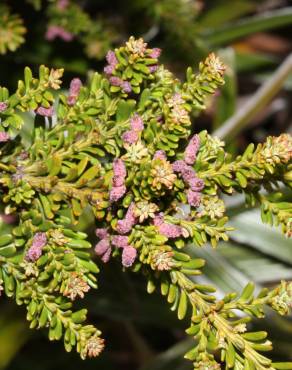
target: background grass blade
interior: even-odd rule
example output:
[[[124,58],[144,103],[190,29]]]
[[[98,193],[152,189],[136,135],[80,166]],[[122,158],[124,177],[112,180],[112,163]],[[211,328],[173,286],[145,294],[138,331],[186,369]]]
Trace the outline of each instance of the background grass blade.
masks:
[[[260,15],[257,15],[229,24],[223,28],[216,28],[212,29],[209,33],[205,34],[205,40],[210,43],[213,47],[223,45],[231,42],[239,38],[241,38],[257,32],[267,31],[268,30],[279,27],[292,24],[292,7],[287,7],[278,10],[268,11]]]

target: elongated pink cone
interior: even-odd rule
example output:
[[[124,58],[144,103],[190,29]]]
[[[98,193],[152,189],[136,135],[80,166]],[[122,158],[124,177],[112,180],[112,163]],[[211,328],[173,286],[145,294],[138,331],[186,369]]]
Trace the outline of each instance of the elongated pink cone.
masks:
[[[135,260],[137,255],[137,251],[134,247],[130,246],[128,246],[124,248],[122,254],[122,263],[124,267],[128,267],[132,266]]]
[[[142,117],[138,114],[137,113],[133,115],[133,116],[130,120],[130,124],[133,131],[137,131],[139,132],[143,130],[144,128],[144,123]]]
[[[128,238],[127,236],[119,235],[114,235],[111,240],[112,244],[117,247],[120,248],[124,248],[128,246]]]
[[[194,135],[191,139],[185,151],[185,155],[184,159],[187,164],[194,164],[194,163],[196,159],[197,153],[199,149],[200,145],[200,139],[198,135]]]
[[[190,189],[188,189],[187,192],[187,197],[189,205],[196,207],[198,207],[200,205],[201,199],[201,194],[198,192],[193,191]]]
[[[42,232],[38,232],[38,234],[37,232],[33,238],[32,243],[32,244],[28,251],[27,252],[26,256],[26,260],[34,262],[39,259],[42,254],[43,247],[46,245],[47,241],[46,233]]]

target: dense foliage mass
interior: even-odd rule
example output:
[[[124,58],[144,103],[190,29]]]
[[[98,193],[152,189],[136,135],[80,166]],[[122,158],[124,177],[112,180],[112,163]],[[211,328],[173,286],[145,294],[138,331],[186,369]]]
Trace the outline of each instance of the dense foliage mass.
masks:
[[[220,240],[227,240],[229,230],[222,194],[244,193],[248,206],[261,205],[263,222],[279,225],[287,236],[291,236],[291,203],[281,201],[276,189],[279,185],[292,187],[291,168],[292,138],[287,134],[270,138],[256,147],[251,143],[242,155],[234,158],[224,150],[224,143],[203,131],[193,135],[192,120],[205,106],[206,100],[223,82],[224,66],[214,54],[210,54],[205,61],[200,63],[198,73],[188,68],[185,82],[180,81],[159,63],[160,48],[149,49],[144,40],[131,37],[125,45],[108,53],[104,74],[94,73],[86,85],[78,77],[72,80],[68,94],[59,92],[63,70],[40,67],[38,77],[34,77],[30,69],[25,69],[24,80],[19,82],[16,92],[11,95],[5,87],[0,89],[1,145],[1,200],[5,206],[5,213],[18,217],[12,233],[0,236],[0,273],[2,289],[20,305],[26,305],[31,328],[47,328],[50,340],[63,339],[67,352],[75,348],[82,358],[98,356],[103,349],[104,342],[98,329],[85,323],[87,310],[73,311],[73,301],[97,286],[98,267],[114,258],[120,259],[122,267],[145,276],[149,294],[158,287],[180,319],[190,317],[189,335],[195,338],[194,347],[185,357],[193,361],[195,369],[220,369],[220,361],[229,369],[292,369],[292,364],[274,363],[260,353],[272,348],[266,332],[249,332],[246,326],[251,317],[263,317],[265,305],[283,315],[288,313],[292,303],[292,284],[283,281],[280,286],[270,291],[265,289],[255,295],[253,284],[249,284],[239,296],[232,293],[221,299],[214,297],[214,287],[199,284],[194,277],[200,274],[205,260],[191,258],[183,249],[191,242],[196,249],[210,242],[214,248]],[[97,244],[92,251],[87,234],[76,230],[79,218],[85,212],[95,216]],[[32,121],[32,136],[24,136],[24,128]]]

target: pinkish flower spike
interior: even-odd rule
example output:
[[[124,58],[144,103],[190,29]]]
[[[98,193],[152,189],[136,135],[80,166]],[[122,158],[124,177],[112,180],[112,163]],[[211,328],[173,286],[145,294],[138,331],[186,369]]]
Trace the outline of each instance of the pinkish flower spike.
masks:
[[[32,246],[39,248],[43,248],[46,245],[47,241],[46,233],[44,232],[40,232],[36,233],[33,239]]]
[[[106,55],[106,59],[109,65],[114,66],[119,63],[117,59],[114,51],[110,50],[109,50]]]
[[[156,151],[153,158],[154,160],[157,159],[166,160],[167,158],[164,150],[160,150]]]
[[[108,65],[104,67],[104,73],[108,75],[109,76],[113,74],[115,67],[112,65]]]
[[[112,244],[117,247],[120,248],[124,248],[128,246],[128,237],[126,236],[118,235],[114,235],[111,240]]]
[[[133,131],[141,132],[144,128],[144,123],[142,117],[138,114],[137,113],[133,115],[133,116],[130,120],[130,124]]]
[[[161,53],[162,50],[159,48],[153,48],[149,56],[154,59],[158,59],[160,57]]]
[[[155,215],[154,219],[153,220],[154,225],[157,226],[158,226],[164,223],[164,216],[162,212],[158,213],[160,214]]]
[[[82,83],[80,79],[78,78],[74,78],[71,82],[70,84],[69,95],[67,99],[67,102],[69,106],[73,106],[76,102],[82,86]]]
[[[135,208],[135,204],[136,203],[132,202],[129,207],[126,214],[126,219],[133,223],[133,225],[136,221],[135,213],[134,212]]]
[[[121,234],[126,234],[131,230],[132,226],[132,225],[128,220],[124,219],[122,220],[118,220],[116,230],[117,228],[117,231]]]
[[[121,177],[124,179],[127,175],[126,167],[122,159],[118,158],[115,158],[113,162],[113,168],[114,176]]]
[[[59,39],[60,37],[63,41],[68,42],[72,41],[74,39],[74,35],[71,33],[67,31],[61,27],[59,29],[59,35],[58,33]]]
[[[94,251],[95,249],[95,253],[99,256],[102,256],[109,248],[110,250],[110,243],[108,238],[105,238],[101,240],[96,244]]]
[[[148,67],[150,72],[151,73],[155,73],[157,71],[158,67],[158,65],[153,65]]]
[[[6,141],[10,140],[10,136],[7,132],[1,131],[0,134],[0,142],[8,142]]]
[[[200,145],[200,139],[198,135],[194,135],[191,139],[188,145],[185,150],[184,157],[185,155],[185,162],[188,164],[192,164],[195,162],[197,153],[199,149]]]
[[[113,181],[113,186],[111,190],[110,191],[110,202],[114,202],[118,200],[125,194],[126,190],[124,183],[125,178],[127,174],[125,165],[123,161],[119,158],[118,158],[113,161],[113,174],[114,172]]]
[[[46,108],[41,106],[37,108],[36,113],[37,113],[42,116],[48,117],[52,117],[54,113],[54,110],[52,106],[48,108]]]
[[[172,168],[174,172],[181,173],[185,170],[187,166],[185,162],[182,160],[178,160],[172,163]]]
[[[193,168],[185,163],[184,161],[180,160],[177,161],[175,161],[172,165],[174,172],[176,172],[180,173],[184,181],[190,186],[193,191],[201,191],[204,187],[204,181],[196,177],[196,174]]]
[[[0,102],[0,112],[4,112],[8,107],[8,104],[5,102]]]
[[[74,106],[77,100],[77,97],[75,96],[68,96],[67,99],[67,104],[70,106]]]
[[[111,254],[111,248],[110,243],[108,238],[104,238],[97,243],[95,247],[95,253],[99,256],[101,256],[102,261],[105,263],[109,261]]]
[[[157,226],[160,233],[168,238],[176,238],[182,235],[182,230],[180,226],[172,224],[165,223],[163,213],[158,213],[160,214],[156,215],[153,222],[155,226]]]
[[[108,249],[101,258],[101,260],[105,263],[106,263],[110,260],[111,254],[111,249]]]
[[[112,187],[112,189],[110,191],[110,200],[111,202],[115,202],[122,198],[126,192],[126,190],[127,190],[125,185],[120,185],[122,186]]]
[[[117,176],[113,176],[112,181],[113,187],[118,187],[124,185],[125,179],[122,177]]]
[[[194,170],[191,166],[186,165],[182,172],[181,173],[183,180],[189,184],[190,182],[196,178],[196,174]]]
[[[130,130],[131,131],[127,131],[122,134],[122,139],[124,142],[125,143],[129,144],[133,144],[137,142],[139,138],[139,137],[136,131]]]
[[[182,234],[182,230],[180,226],[166,223],[164,223],[158,226],[158,228],[160,233],[168,238],[176,238],[181,236]]]
[[[63,28],[59,26],[55,25],[50,25],[47,30],[45,37],[48,41],[53,41],[54,39],[58,37],[62,39],[64,41],[69,42],[73,40],[74,36],[73,34],[67,31]]]
[[[115,76],[113,76],[109,78],[109,81],[112,86],[121,86],[123,82],[124,81],[120,78]]]
[[[36,261],[40,258],[42,254],[42,250],[38,248],[31,246],[27,252],[26,257],[25,257],[27,261],[35,262]]]
[[[39,232],[35,234],[33,238],[31,247],[28,250],[26,256],[25,255],[26,260],[34,262],[39,259],[42,254],[42,250],[45,245],[46,245],[47,241],[46,233],[42,232]]]
[[[57,26],[51,25],[50,25],[47,30],[45,36],[46,40],[50,41],[54,40],[57,36],[58,32],[56,31],[58,31]]]
[[[106,228],[97,228],[95,231],[96,236],[101,239],[103,239],[109,236],[108,232]]]
[[[125,81],[121,83],[121,87],[124,93],[131,93],[132,89],[132,87],[130,83],[131,82]]]
[[[80,90],[82,86],[82,83],[80,79],[78,78],[74,78],[70,83],[69,95],[72,96],[72,95],[75,96],[79,95]]]
[[[204,181],[201,179],[196,177],[192,179],[191,179],[188,184],[189,184],[190,188],[194,191],[199,192],[203,190],[204,186]]]
[[[137,251],[134,247],[130,246],[128,246],[124,248],[122,254],[122,263],[124,267],[128,267],[132,266],[137,256]]]
[[[187,192],[187,197],[189,205],[196,207],[198,207],[200,205],[201,199],[201,194],[190,189],[188,189]]]
[[[118,233],[122,234],[126,234],[131,231],[132,227],[137,223],[137,219],[134,214],[135,203],[131,203],[130,207],[129,207],[125,217],[124,219],[118,221],[117,224],[117,229]]]

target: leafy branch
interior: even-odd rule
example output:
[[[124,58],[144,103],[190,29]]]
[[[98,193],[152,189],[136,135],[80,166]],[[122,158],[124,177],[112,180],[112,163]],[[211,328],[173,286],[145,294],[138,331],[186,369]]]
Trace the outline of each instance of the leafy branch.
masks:
[[[252,285],[248,285],[241,295],[230,294],[218,301],[211,293],[216,291],[215,287],[198,284],[192,278],[200,274],[205,261],[199,258],[191,258],[183,249],[190,242],[201,248],[208,242],[215,248],[220,240],[227,241],[233,229],[228,224],[225,204],[220,193],[244,192],[248,205],[262,204],[263,221],[281,224],[286,236],[290,235],[291,203],[280,201],[274,193],[278,186],[291,187],[291,136],[287,134],[268,138],[256,147],[251,143],[242,155],[235,158],[225,151],[223,142],[204,131],[191,135],[192,120],[205,106],[206,101],[223,83],[224,64],[212,53],[200,65],[197,73],[189,69],[184,83],[159,63],[161,49],[149,48],[145,40],[132,37],[123,46],[108,52],[104,74],[94,73],[86,86],[77,77],[72,80],[67,93],[59,92],[63,70],[51,70],[42,65],[36,78],[28,67],[14,94],[2,87],[0,91],[0,195],[5,213],[17,216],[11,233],[0,236],[0,284],[6,295],[27,306],[27,317],[32,328],[48,327],[50,340],[63,339],[67,351],[75,348],[82,358],[98,356],[105,346],[99,330],[85,323],[87,310],[73,311],[72,301],[85,295],[90,288],[96,288],[98,270],[86,233],[76,231],[85,212],[94,219],[97,239],[94,252],[104,264],[114,257],[120,259],[123,267],[147,275],[148,291],[152,292],[158,284],[181,320],[192,310],[189,333],[196,338],[195,346],[187,355],[197,369],[218,369],[217,351],[228,368],[238,370],[290,369],[292,364],[274,364],[259,352],[271,349],[271,344],[263,333],[247,333],[245,325],[248,319],[238,317],[237,310],[261,318],[266,304],[281,314],[287,314],[291,305],[291,283],[285,282],[270,292],[265,290],[254,298]],[[35,119],[29,145],[23,140],[21,128],[25,125],[28,114]]]

